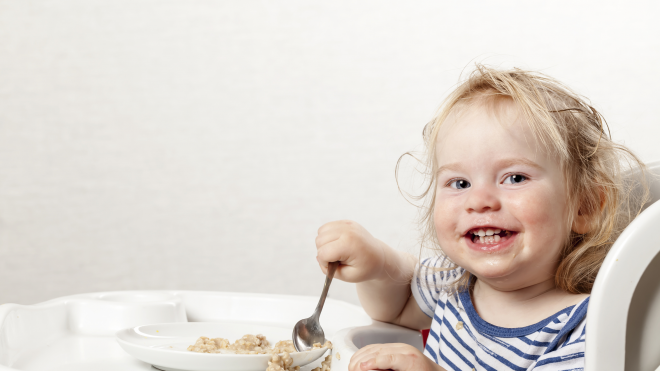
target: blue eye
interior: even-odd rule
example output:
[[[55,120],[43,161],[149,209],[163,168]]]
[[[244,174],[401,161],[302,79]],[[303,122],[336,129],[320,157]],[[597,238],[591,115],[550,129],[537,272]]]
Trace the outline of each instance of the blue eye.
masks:
[[[509,176],[504,180],[503,184],[516,184],[524,182],[528,178],[523,175],[517,174],[513,174]]]
[[[449,186],[456,189],[460,189],[459,190],[468,188],[472,185],[469,182],[463,179],[457,179],[459,180],[454,180],[449,183]]]

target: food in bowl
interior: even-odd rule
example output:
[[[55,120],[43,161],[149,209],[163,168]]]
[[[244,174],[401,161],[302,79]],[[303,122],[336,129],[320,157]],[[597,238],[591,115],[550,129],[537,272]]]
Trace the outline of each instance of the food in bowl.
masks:
[[[291,367],[293,360],[289,354],[296,352],[292,340],[285,340],[279,341],[272,347],[265,336],[260,334],[256,335],[248,334],[237,340],[232,344],[227,339],[221,338],[210,338],[202,336],[196,340],[195,344],[189,346],[187,350],[192,352],[205,353],[238,354],[254,355],[257,354],[273,354],[268,364],[266,371],[299,371],[299,366]],[[311,371],[330,371],[331,357],[329,354],[320,366]],[[313,349],[327,348],[332,350],[332,344],[329,340],[323,344],[317,343],[313,344]]]
[[[227,339],[221,338],[210,338],[203,336],[198,339],[195,343],[187,348],[188,351],[203,353],[219,353],[242,354],[272,354],[286,352],[290,353],[295,351],[292,341],[280,341],[276,343],[274,347],[271,347],[269,342],[264,335],[254,335],[248,334],[237,340],[232,344]]]

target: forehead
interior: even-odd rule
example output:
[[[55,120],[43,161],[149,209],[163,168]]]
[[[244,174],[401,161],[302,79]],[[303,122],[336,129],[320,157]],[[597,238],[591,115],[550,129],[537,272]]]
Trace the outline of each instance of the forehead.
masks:
[[[500,99],[478,102],[454,107],[440,127],[436,139],[436,157],[441,167],[443,163],[476,160],[486,162],[490,159],[505,157],[522,157],[535,162],[547,162],[549,155],[528,125],[516,104],[509,99]]]

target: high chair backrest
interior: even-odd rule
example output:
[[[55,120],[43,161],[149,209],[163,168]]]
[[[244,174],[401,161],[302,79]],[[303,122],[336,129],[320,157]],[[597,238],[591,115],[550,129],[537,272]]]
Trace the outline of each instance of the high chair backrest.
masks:
[[[660,237],[655,233],[660,233],[660,160],[647,164],[650,174],[651,200],[647,203],[646,208],[622,233],[610,250],[597,276],[590,300],[587,318],[586,338],[585,369],[591,371],[621,371],[652,371],[658,369],[660,364]]]

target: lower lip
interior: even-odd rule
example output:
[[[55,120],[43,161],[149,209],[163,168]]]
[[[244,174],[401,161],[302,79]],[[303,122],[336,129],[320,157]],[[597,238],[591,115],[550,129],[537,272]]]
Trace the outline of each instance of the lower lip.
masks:
[[[499,241],[495,243],[474,243],[469,235],[467,235],[464,237],[469,248],[476,251],[489,253],[498,252],[506,249],[512,245],[518,233],[512,231],[509,236],[501,237]]]

